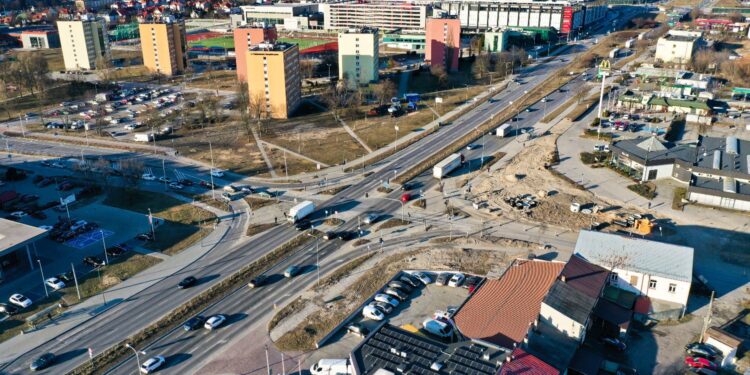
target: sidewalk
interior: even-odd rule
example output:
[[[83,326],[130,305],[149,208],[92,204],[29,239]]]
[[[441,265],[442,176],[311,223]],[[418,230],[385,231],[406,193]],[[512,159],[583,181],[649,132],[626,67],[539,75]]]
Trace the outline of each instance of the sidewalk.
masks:
[[[52,321],[39,326],[35,330],[14,337],[0,344],[0,363],[8,362],[44,343],[80,325],[113,307],[125,300],[189,265],[210,250],[221,244],[221,240],[232,226],[233,220],[223,221],[202,241],[195,244],[181,252],[116,285],[102,293],[104,297],[93,296],[77,304],[58,316]],[[107,303],[102,302],[106,299]]]

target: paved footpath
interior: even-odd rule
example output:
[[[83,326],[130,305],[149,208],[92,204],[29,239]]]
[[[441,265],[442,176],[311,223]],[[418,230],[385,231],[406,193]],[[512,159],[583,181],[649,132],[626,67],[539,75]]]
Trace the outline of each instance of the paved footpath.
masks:
[[[123,301],[191,264],[209,251],[219,246],[225,246],[225,240],[231,232],[238,230],[244,230],[244,228],[235,228],[237,219],[222,220],[208,236],[178,254],[169,257],[161,262],[118,284],[100,294],[89,298],[80,303],[75,305],[51,321],[39,326],[34,330],[14,337],[0,344],[0,364],[10,361],[40,345],[72,329],[117,305],[117,301]],[[226,215],[226,213],[213,207],[201,204],[201,207],[218,214]]]

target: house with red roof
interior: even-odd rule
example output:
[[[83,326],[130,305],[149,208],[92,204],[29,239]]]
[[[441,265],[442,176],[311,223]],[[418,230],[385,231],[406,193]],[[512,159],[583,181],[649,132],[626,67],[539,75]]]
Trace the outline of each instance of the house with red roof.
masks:
[[[537,357],[527,352],[520,348],[515,348],[508,359],[509,361],[503,365],[498,375],[559,375],[560,371]]]

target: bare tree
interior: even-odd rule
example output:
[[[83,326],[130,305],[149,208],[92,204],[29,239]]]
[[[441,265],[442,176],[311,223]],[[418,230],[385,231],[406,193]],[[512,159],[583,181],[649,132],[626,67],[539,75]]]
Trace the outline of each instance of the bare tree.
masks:
[[[387,103],[390,99],[396,95],[397,89],[395,83],[390,79],[386,79],[379,84],[375,86],[375,95],[377,98],[380,105]]]
[[[489,72],[490,64],[490,57],[487,55],[480,55],[476,57],[476,58],[472,67],[472,71],[475,77],[478,81],[482,81],[486,76]]]
[[[140,181],[145,170],[145,166],[142,160],[138,159],[129,159],[124,159],[119,162],[120,168],[122,175],[125,189],[133,189],[137,188],[139,181]]]
[[[588,88],[584,85],[579,85],[575,90],[573,94],[573,99],[574,97],[579,105],[585,99],[588,92]]]
[[[236,94],[237,108],[240,113],[240,122],[242,127],[245,131],[246,137],[247,135],[248,142],[252,142],[252,123],[249,111],[249,94],[248,83],[240,81],[237,85],[236,90]]]
[[[331,111],[335,118],[339,118],[341,113],[341,109],[348,107],[352,102],[353,97],[352,92],[347,89],[346,79],[337,85],[330,86],[321,97],[321,98]]]
[[[448,82],[448,74],[444,65],[433,65],[430,70],[431,74],[437,79],[438,85],[442,88],[446,87]]]
[[[471,38],[470,45],[470,54],[475,55],[481,55],[484,45],[484,37],[483,35],[479,35]]]

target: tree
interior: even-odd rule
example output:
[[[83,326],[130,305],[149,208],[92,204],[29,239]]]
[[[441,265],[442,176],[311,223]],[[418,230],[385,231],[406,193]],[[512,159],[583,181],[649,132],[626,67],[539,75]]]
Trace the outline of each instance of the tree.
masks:
[[[116,80],[116,70],[115,70],[111,59],[107,56],[102,55],[98,57],[95,61],[95,66],[98,72],[100,79],[105,82]]]
[[[301,60],[300,63],[300,68],[301,74],[303,79],[313,78],[315,74],[314,75],[316,68],[316,64],[314,61],[310,60]]]
[[[438,85],[442,88],[446,87],[448,82],[448,75],[446,69],[444,65],[433,65],[430,69],[431,74],[437,79]]]
[[[489,72],[490,64],[490,57],[487,55],[480,55],[476,57],[476,58],[472,67],[472,71],[474,75],[478,81],[482,81]]]
[[[341,109],[348,107],[352,102],[353,97],[352,92],[348,90],[345,80],[336,85],[332,85],[322,94],[321,99],[329,108],[336,119],[340,118]]]
[[[123,159],[119,162],[120,170],[122,173],[123,182],[126,189],[135,189],[140,181],[145,170],[144,162],[140,159],[135,159],[131,158],[129,159]]]
[[[256,120],[257,131],[261,134],[263,134],[264,124],[271,115],[269,111],[266,106],[266,100],[261,92],[257,92],[250,94],[249,92],[247,101],[248,105],[248,114],[251,118]],[[252,132],[252,129],[249,130]]]
[[[397,91],[395,83],[390,79],[386,79],[379,84],[375,86],[375,95],[377,98],[380,105],[387,103],[390,99],[396,95]]]
[[[241,125],[244,129],[249,143],[252,141],[252,123],[249,111],[249,97],[248,84],[245,82],[239,81],[236,87],[236,94],[237,108],[240,113],[240,121]]]
[[[579,105],[584,99],[585,99],[588,92],[588,88],[584,85],[579,85],[575,90],[573,94],[573,99],[574,97]]]
[[[484,47],[484,35],[479,35],[471,38],[470,45],[470,54],[472,55],[476,54],[477,55],[481,55],[481,53]]]

